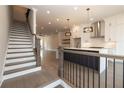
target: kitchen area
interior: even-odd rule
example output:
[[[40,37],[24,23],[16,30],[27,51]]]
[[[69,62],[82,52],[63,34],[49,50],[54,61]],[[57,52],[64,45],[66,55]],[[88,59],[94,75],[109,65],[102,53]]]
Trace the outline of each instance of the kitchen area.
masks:
[[[92,31],[89,30],[89,32],[86,30],[85,32],[85,28],[89,27],[88,26],[88,24],[75,25],[70,29],[71,35],[72,36],[66,36],[64,35],[66,34],[61,32],[61,37],[62,42],[66,42],[65,38],[68,39],[67,43],[61,43],[60,45],[64,47],[64,50],[68,50],[79,51],[95,53],[111,55],[124,56],[124,48],[123,50],[124,42],[124,37],[121,35],[124,34],[124,13],[120,13],[120,14],[113,15],[109,17],[103,18],[105,19],[95,21],[91,23],[90,24],[91,28],[92,26]],[[113,63],[113,59],[109,58],[107,60],[107,64],[105,63],[106,59],[103,57],[99,57],[96,61],[97,65],[96,70],[102,74],[106,69],[106,64],[108,68],[108,62]],[[118,60],[118,59],[114,62],[117,63],[122,64],[123,62],[122,60]],[[90,64],[92,64],[92,63],[92,56],[90,60],[91,62]],[[79,58],[78,58],[76,62],[78,62],[80,61]],[[82,64],[86,66],[87,64],[88,63],[84,64]],[[72,61],[74,57],[72,55],[72,57]],[[71,59],[66,58],[68,59],[66,60],[71,60]],[[66,56],[69,56],[67,53]],[[92,67],[93,66],[89,67],[92,68]]]
[[[63,77],[68,80],[69,80],[76,82],[81,79],[82,76],[85,79],[87,79],[82,82],[86,81],[91,82],[89,81],[95,80],[92,82],[97,82],[96,87],[100,86],[99,82],[101,82],[101,87],[107,86],[110,87],[122,87],[123,77],[123,68],[124,60],[123,62],[124,54],[124,35],[123,37],[124,31],[124,13],[122,12],[117,12],[110,15],[109,15],[102,17],[96,19],[91,17],[85,20],[87,22],[82,22],[82,24],[72,24],[73,19],[67,19],[63,21],[67,21],[66,25],[64,30],[56,32],[56,34],[50,36],[49,34],[50,39],[51,43],[51,44],[56,45],[55,46],[51,48],[50,45],[47,46],[49,46],[49,51],[53,51],[56,52],[56,59],[57,59],[61,58],[60,53],[60,51],[58,51],[58,47],[62,47],[63,48],[62,53],[63,51],[63,67],[64,71],[61,73],[64,73]],[[78,78],[80,78],[76,81],[74,80]],[[105,13],[100,13],[101,15]],[[84,12],[87,12],[87,8],[86,11]],[[96,16],[99,17],[99,15]],[[50,44],[50,42],[49,43],[45,43]]]

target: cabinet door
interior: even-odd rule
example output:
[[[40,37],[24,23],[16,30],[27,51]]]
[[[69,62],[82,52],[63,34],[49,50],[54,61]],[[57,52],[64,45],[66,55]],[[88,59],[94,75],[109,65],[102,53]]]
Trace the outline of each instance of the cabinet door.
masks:
[[[121,25],[117,25],[117,35],[116,33],[117,37],[117,42],[124,42],[124,24],[119,24]]]
[[[109,20],[105,21],[105,41],[109,41],[110,38],[112,41],[116,41],[116,34],[117,36],[116,32],[117,34],[116,23],[115,25],[116,19],[107,19]]]

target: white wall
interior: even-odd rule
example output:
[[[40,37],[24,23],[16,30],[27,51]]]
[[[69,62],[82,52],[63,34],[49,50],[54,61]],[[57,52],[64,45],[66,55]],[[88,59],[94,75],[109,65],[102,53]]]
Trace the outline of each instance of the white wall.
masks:
[[[55,50],[58,48],[59,44],[58,34],[52,34],[54,35],[45,36],[44,39],[44,46],[45,50],[57,51]]]
[[[12,9],[8,6],[0,6],[0,84],[2,79],[3,70],[5,59],[6,53],[8,42],[8,34],[9,28],[12,18],[12,13],[11,15]]]
[[[13,9],[13,16],[14,20],[16,20],[20,21],[25,22],[26,20],[25,14],[27,10],[26,8],[18,6],[14,6]]]

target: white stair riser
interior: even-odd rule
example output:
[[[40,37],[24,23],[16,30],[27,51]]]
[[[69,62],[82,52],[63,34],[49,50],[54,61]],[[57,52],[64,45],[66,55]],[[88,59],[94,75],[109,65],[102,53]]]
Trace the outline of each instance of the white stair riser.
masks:
[[[18,26],[20,27],[12,27],[9,29],[14,30],[18,30],[16,31],[21,30],[27,29],[25,27],[21,26],[22,27]]]
[[[25,37],[29,37],[31,35],[21,35],[13,34],[10,36],[16,36]]]
[[[17,69],[25,67],[35,66],[36,64],[36,62],[32,62],[30,63],[26,63],[17,65],[9,66],[5,67],[5,71],[7,71]]]
[[[9,38],[13,37],[14,38],[30,38],[30,35],[29,37],[19,36],[9,36]]]
[[[27,36],[31,34],[23,33],[9,33],[9,35],[23,35],[21,36],[25,35],[24,36],[26,35]]]
[[[12,31],[8,34],[12,35],[10,34],[22,34],[31,35],[27,32],[20,32]]]
[[[32,45],[9,45],[8,48],[19,48],[22,47],[20,48],[32,47]]]
[[[8,49],[8,52],[22,52],[33,51],[32,47],[31,49]]]
[[[9,42],[9,44],[32,44],[32,42]]]
[[[6,60],[6,64],[13,63],[17,63],[21,62],[25,61],[23,62],[31,60],[35,60],[35,59],[34,55],[33,57],[22,58],[18,58],[14,59]]]
[[[41,67],[37,67],[35,68],[34,68],[22,71],[10,74],[6,75],[4,75],[3,80],[5,80],[16,77],[20,76],[31,73],[38,71],[42,70],[41,69]]]
[[[29,39],[19,39],[15,38],[11,38],[8,40],[12,40],[23,41],[27,41],[31,42],[31,40]]]
[[[7,54],[7,58],[16,57],[14,58],[19,57],[34,55],[34,53],[32,52],[28,52],[30,53],[19,53]]]

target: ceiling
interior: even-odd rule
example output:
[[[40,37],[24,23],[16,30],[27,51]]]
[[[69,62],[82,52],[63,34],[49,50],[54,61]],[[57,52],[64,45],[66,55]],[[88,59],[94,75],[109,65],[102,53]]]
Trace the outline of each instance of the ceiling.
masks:
[[[91,22],[92,22],[103,19],[106,17],[107,17],[118,14],[124,12],[124,6],[118,5],[94,5],[90,6],[84,5],[80,6],[60,5],[26,5],[23,7],[32,8],[36,8],[38,10],[37,13],[37,28],[38,32],[47,34],[54,33],[60,31],[65,31],[63,30],[67,27],[67,23],[66,19],[69,18],[70,20],[70,26],[82,24],[86,24],[87,22],[87,15],[86,8],[90,8],[91,9],[90,12],[90,18],[92,19]],[[51,24],[48,23],[50,22]]]

